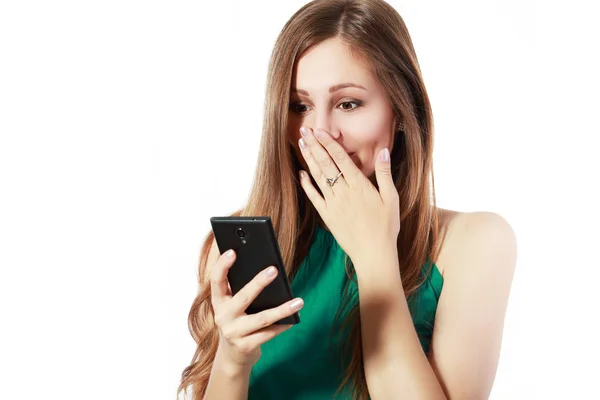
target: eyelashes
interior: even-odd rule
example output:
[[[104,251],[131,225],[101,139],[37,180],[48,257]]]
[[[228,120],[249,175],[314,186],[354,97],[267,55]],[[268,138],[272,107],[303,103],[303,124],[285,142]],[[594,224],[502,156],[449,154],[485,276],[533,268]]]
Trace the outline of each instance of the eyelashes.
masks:
[[[359,108],[363,105],[363,101],[357,100],[347,100],[349,101],[340,102],[336,108],[341,108],[344,112],[352,112]],[[289,107],[290,111],[291,111],[297,114],[304,114],[307,112],[306,108],[310,107],[300,102],[292,102]],[[340,106],[347,105],[350,104],[355,105],[351,108],[339,107]]]

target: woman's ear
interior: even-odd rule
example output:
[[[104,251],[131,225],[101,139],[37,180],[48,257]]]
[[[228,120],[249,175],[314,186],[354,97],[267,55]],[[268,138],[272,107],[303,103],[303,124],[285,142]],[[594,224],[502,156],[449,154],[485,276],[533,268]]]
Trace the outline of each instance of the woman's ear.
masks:
[[[399,121],[396,126],[396,130],[397,132],[400,131],[404,132],[405,128],[404,122],[403,121]]]
[[[397,115],[393,121],[393,126],[391,139],[391,144],[392,146],[394,142],[395,143],[397,135],[402,133],[404,130],[404,124]],[[390,148],[391,150],[391,145]]]

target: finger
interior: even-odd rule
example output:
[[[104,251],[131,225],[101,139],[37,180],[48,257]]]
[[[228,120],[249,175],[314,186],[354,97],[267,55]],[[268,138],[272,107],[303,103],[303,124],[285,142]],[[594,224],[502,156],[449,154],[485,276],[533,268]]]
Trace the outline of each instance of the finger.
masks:
[[[255,349],[265,343],[277,336],[283,332],[288,330],[295,325],[289,324],[284,324],[280,325],[273,325],[266,328],[260,330],[238,340],[239,346],[248,349]]]
[[[314,132],[315,137],[328,153],[330,157],[336,165],[339,170],[343,172],[343,177],[350,186],[357,178],[358,174],[360,171],[359,169],[345,150],[329,133],[321,129],[315,129]]]
[[[319,214],[323,216],[322,212],[325,208],[325,201],[321,195],[316,189],[313,185],[311,179],[306,171],[301,170],[299,173],[300,175],[300,183],[307,196]]]
[[[311,173],[320,187],[325,187],[326,191],[324,194],[333,192],[331,187],[327,184],[327,178],[334,178],[338,175],[339,170],[331,158],[328,153],[314,135],[309,128],[303,127],[301,130],[306,147],[302,149],[302,153],[309,167]],[[343,175],[338,178],[337,184],[346,184],[343,181]]]
[[[327,183],[326,178],[322,171],[320,167],[314,158],[311,151],[303,138],[299,138],[299,146],[302,154],[307,164],[310,173],[314,179],[324,196],[332,195],[332,189]]]
[[[211,300],[213,304],[218,304],[230,298],[230,294],[229,285],[227,277],[228,272],[235,260],[235,253],[233,250],[229,250],[221,255],[212,269],[210,278],[211,286]]]
[[[241,337],[248,335],[252,333],[268,327],[285,318],[294,314],[304,306],[303,300],[299,298],[296,298],[285,303],[277,307],[273,308],[254,314],[246,315],[239,318],[233,322],[232,330],[236,330],[236,336]]]
[[[399,197],[391,171],[390,153],[388,149],[384,148],[379,153],[377,158],[375,167],[376,177],[380,195],[384,203],[391,204]]]
[[[230,310],[234,316],[242,315],[262,290],[274,280],[278,273],[277,267],[270,266],[259,273],[237,293],[233,296]]]
[[[327,185],[327,178],[334,178],[339,174],[340,170],[328,152],[321,143],[316,136],[317,132],[321,136],[328,136],[333,140],[326,132],[320,129],[314,131],[304,126],[304,137],[313,156],[319,166],[325,177],[325,182]],[[343,175],[338,178],[336,184],[340,185],[335,188],[346,185]]]

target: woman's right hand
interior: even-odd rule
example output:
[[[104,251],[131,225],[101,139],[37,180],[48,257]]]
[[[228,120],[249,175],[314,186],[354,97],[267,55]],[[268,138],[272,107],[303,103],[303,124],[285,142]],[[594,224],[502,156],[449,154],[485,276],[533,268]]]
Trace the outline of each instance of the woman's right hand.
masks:
[[[219,344],[216,357],[222,362],[242,370],[249,370],[258,360],[261,354],[260,345],[270,340],[293,326],[289,324],[272,325],[276,322],[297,312],[303,305],[302,299],[296,298],[277,307],[254,314],[247,315],[245,311],[251,303],[266,286],[272,282],[277,275],[277,268],[270,266],[258,274],[233,297],[226,276],[235,259],[235,254],[234,250],[229,250],[219,257],[211,272],[211,296],[215,322],[219,330]],[[275,273],[269,275],[270,270]]]

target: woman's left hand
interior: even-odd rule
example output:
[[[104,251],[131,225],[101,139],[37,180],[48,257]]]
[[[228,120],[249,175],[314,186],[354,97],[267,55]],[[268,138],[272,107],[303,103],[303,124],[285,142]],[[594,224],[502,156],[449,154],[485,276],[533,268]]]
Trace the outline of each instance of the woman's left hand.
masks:
[[[301,131],[303,137],[300,141],[300,149],[311,173],[324,196],[316,190],[306,172],[300,171],[300,182],[308,197],[339,244],[354,263],[360,260],[367,259],[382,252],[387,252],[391,249],[396,250],[397,238],[400,230],[399,197],[392,177],[389,152],[387,148],[380,150],[375,167],[379,191],[354,163],[340,144],[336,142],[332,136],[320,129],[313,131],[304,126]],[[341,170],[342,174],[333,185],[329,186],[327,179],[336,177]]]

